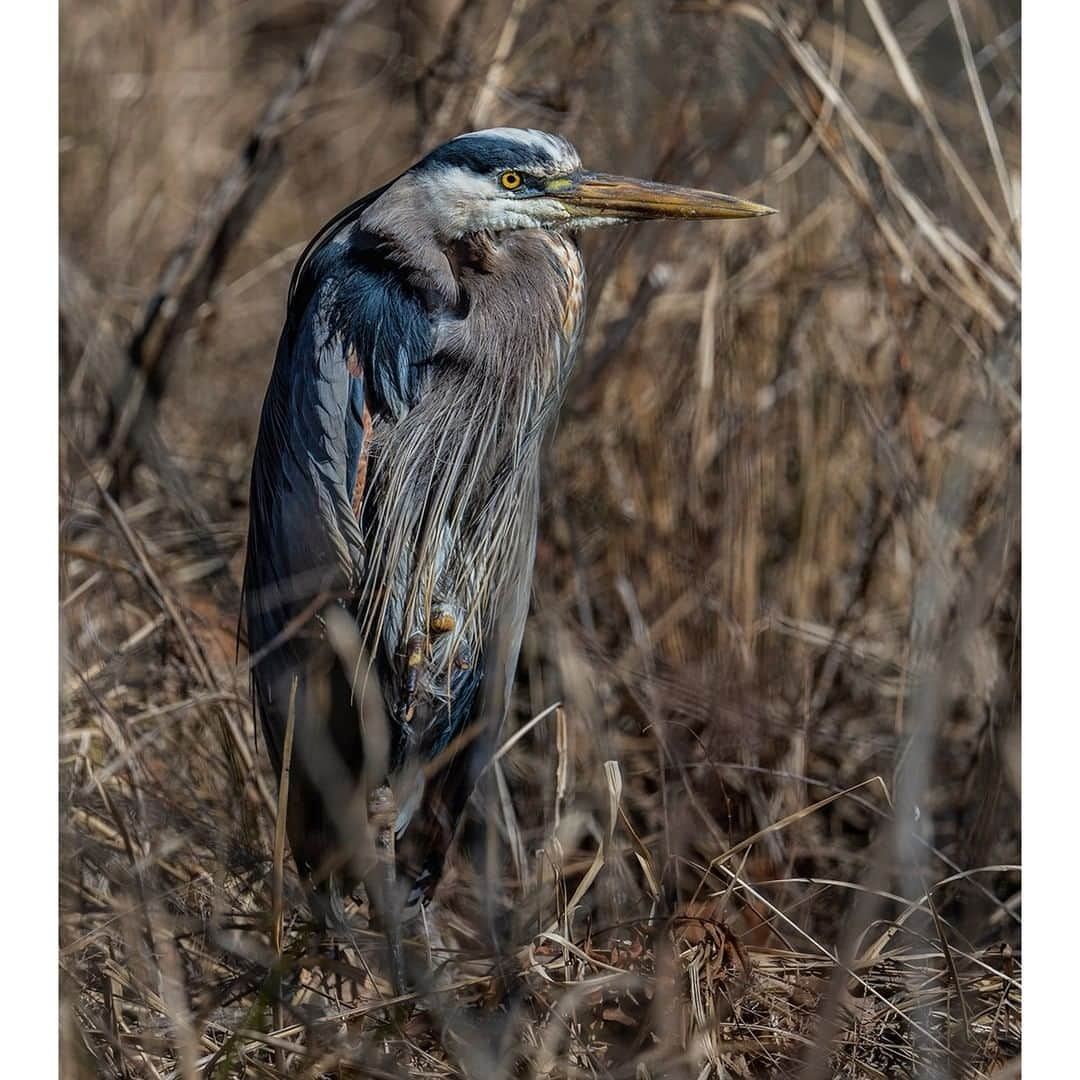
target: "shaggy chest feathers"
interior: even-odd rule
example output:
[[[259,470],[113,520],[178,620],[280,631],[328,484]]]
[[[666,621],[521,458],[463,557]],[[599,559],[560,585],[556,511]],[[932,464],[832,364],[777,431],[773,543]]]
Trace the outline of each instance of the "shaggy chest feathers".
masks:
[[[372,422],[360,516],[365,545],[365,567],[356,618],[362,635],[377,656],[384,698],[397,723],[393,759],[399,763],[418,750],[420,759],[438,753],[473,714],[487,659],[497,648],[510,657],[507,689],[527,612],[535,543],[541,441],[554,421],[571,368],[584,308],[584,268],[575,243],[557,234],[536,231],[460,245],[448,254],[460,290],[457,305],[437,316],[433,352],[415,403],[395,416],[376,417]]]

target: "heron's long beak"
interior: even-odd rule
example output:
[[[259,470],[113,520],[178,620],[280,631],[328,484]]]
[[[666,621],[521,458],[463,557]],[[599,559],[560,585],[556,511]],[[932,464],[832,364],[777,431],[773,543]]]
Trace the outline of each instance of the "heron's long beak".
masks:
[[[627,221],[669,218],[678,219],[737,219],[763,216],[777,212],[770,207],[738,199],[730,195],[608,174],[583,172],[575,176],[549,181],[546,193],[556,198],[568,208],[575,217]]]

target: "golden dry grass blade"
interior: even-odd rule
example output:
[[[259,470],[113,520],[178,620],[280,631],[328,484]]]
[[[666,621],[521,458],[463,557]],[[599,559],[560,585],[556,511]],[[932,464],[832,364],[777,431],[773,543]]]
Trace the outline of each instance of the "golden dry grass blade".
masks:
[[[967,168],[946,136],[907,59],[878,0],[862,0],[879,35],[906,95],[929,129],[943,157],[959,179],[965,191],[974,204],[986,226],[998,240],[1008,260],[1012,276],[1018,283],[1020,272],[1019,259],[1007,230],[989,206]],[[1006,194],[1006,208],[1010,205]]]
[[[976,106],[986,142],[991,154],[1002,196],[1014,226],[1019,222],[1019,212],[1015,198],[1013,186],[1006,167],[999,140],[976,66],[966,25],[958,0],[948,0],[949,8],[961,48],[965,70]]]

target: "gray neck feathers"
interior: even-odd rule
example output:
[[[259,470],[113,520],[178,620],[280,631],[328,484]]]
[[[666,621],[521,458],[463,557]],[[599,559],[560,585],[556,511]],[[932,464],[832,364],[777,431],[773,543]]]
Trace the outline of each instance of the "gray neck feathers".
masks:
[[[446,254],[445,242],[439,235],[426,186],[413,174],[405,173],[365,210],[358,222],[363,229],[385,237],[390,244],[394,260],[409,271],[414,284],[435,290],[449,305],[456,305],[459,299],[459,284]]]
[[[369,484],[379,502],[378,522],[367,553],[385,569],[368,580],[394,580],[394,587],[363,599],[362,627],[393,651],[425,624],[433,607],[450,608],[458,619],[459,632],[475,649],[484,640],[508,595],[528,588],[537,510],[538,471],[541,443],[555,416],[573,356],[565,316],[570,289],[579,286],[580,262],[571,241],[556,235],[532,231],[470,241],[464,262],[440,249],[439,254],[468,304],[463,317],[446,316],[440,325],[430,383],[418,404],[396,422],[375,428]]]

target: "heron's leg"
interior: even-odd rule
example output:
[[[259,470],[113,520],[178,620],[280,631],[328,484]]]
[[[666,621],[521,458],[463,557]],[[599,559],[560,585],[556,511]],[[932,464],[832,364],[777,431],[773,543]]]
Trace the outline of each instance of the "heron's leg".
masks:
[[[450,633],[456,630],[458,625],[456,616],[450,611],[442,608],[433,612],[429,621],[429,631],[431,635],[440,635]],[[471,667],[473,662],[472,651],[465,636],[461,635],[456,643],[453,658],[453,666],[458,669],[467,669]]]
[[[405,993],[407,988],[401,928],[400,906],[397,885],[395,842],[395,827],[397,812],[395,797],[390,785],[384,784],[370,794],[368,804],[369,820],[375,836],[376,862],[373,877],[375,899],[388,943],[391,975],[396,994]]]
[[[456,620],[452,612],[439,608],[431,612],[426,633],[416,633],[409,638],[406,649],[406,664],[402,690],[401,719],[406,726],[411,723],[415,711],[417,689],[420,671],[429,653],[434,636],[452,632],[456,627]]]
[[[401,719],[406,728],[411,723],[416,705],[416,696],[419,673],[427,653],[429,641],[425,634],[414,634],[408,641],[406,653],[406,668],[403,683],[403,697],[401,705]]]

